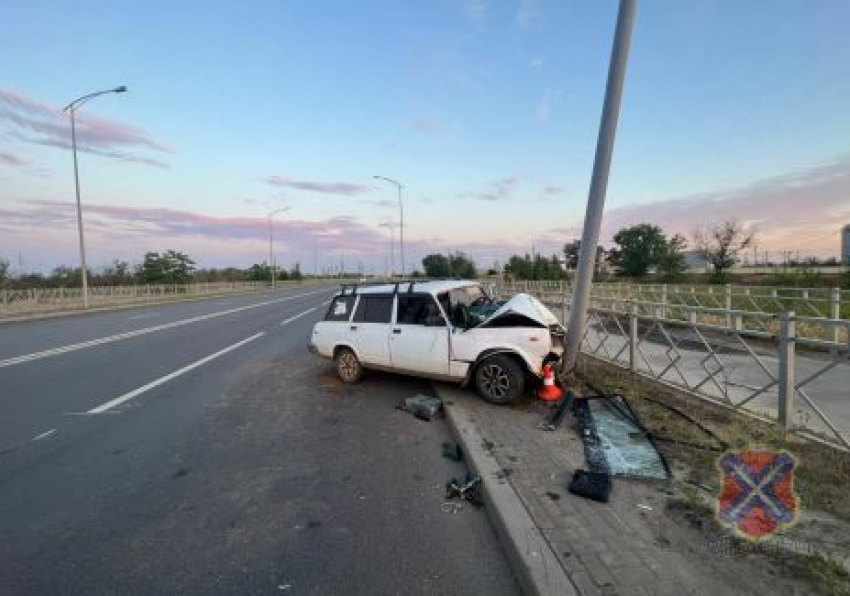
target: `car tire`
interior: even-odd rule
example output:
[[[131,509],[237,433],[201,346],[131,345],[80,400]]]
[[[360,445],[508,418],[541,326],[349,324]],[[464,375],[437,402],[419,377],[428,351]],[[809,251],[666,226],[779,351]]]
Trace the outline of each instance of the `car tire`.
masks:
[[[474,378],[477,391],[485,401],[497,405],[505,405],[515,402],[524,394],[525,386],[525,372],[515,359],[503,354],[496,354],[485,359],[476,369]]]
[[[335,357],[335,363],[338,376],[344,383],[351,384],[359,383],[363,375],[363,368],[356,355],[350,348],[340,348]]]

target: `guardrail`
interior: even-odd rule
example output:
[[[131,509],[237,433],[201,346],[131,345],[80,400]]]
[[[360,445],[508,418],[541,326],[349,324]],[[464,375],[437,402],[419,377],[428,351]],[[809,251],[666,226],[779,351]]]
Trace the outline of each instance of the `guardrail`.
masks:
[[[800,315],[792,311],[777,313],[686,305],[667,302],[641,301],[632,298],[602,297],[595,293],[588,314],[588,322],[581,349],[586,355],[627,369],[638,375],[672,386],[689,394],[774,421],[784,430],[812,435],[850,449],[850,320]],[[565,321],[569,311],[569,295],[550,285],[522,288],[552,306]],[[515,293],[515,286],[496,285],[498,295]]]

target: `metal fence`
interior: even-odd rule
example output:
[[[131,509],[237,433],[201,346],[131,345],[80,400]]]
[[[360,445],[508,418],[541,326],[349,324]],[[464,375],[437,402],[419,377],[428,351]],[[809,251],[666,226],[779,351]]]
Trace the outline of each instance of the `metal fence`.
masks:
[[[775,421],[783,429],[810,435],[850,448],[850,321],[838,318],[810,316],[789,311],[777,313],[686,304],[670,301],[639,300],[633,297],[604,295],[595,290],[581,349],[588,356],[611,363],[684,392]],[[566,320],[569,309],[569,289],[552,282],[527,285],[498,285],[495,290],[501,295],[524,291],[536,295]],[[657,295],[643,290],[643,294],[653,298]]]
[[[189,297],[260,291],[269,288],[269,284],[265,282],[217,282],[210,283],[89,287],[89,307],[95,307],[184,298]],[[61,288],[39,288],[23,290],[0,290],[0,316],[18,315],[46,311],[81,308],[83,301],[81,288]],[[295,282],[280,282],[281,285]]]

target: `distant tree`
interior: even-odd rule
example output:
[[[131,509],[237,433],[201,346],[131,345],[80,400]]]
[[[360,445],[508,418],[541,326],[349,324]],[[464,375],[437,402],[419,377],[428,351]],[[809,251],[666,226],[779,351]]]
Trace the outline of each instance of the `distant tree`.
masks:
[[[300,263],[296,262],[289,275],[289,278],[296,281],[300,281],[303,277],[300,268]],[[282,272],[285,273],[285,271]]]
[[[450,253],[448,258],[449,262],[450,276],[457,278],[472,279],[477,277],[477,271],[474,262],[461,252]]]
[[[718,280],[724,279],[726,272],[739,262],[739,253],[753,243],[755,232],[745,230],[739,220],[732,219],[698,228],[693,235],[694,244],[698,254],[714,267],[714,277]]]
[[[147,252],[143,262],[137,272],[142,283],[151,284],[185,284],[191,282],[195,266],[195,262],[187,255],[174,250],[168,250],[161,254],[154,252]]]
[[[631,277],[641,277],[646,275],[650,268],[656,265],[660,256],[665,250],[667,246],[667,240],[660,227],[647,223],[643,223],[619,230],[615,235],[613,239],[617,246],[611,251],[609,259],[617,268],[619,274]]]
[[[419,278],[423,277],[423,274],[420,270],[416,269],[412,272],[411,277],[414,278]]]
[[[450,276],[450,268],[449,259],[441,254],[430,254],[423,258],[422,263],[425,274],[425,276],[432,278],[445,278]]]
[[[515,255],[511,256],[504,268],[504,273],[506,277],[518,280],[559,280],[566,279],[567,275],[561,265],[557,256],[553,254],[549,257],[537,254],[532,258],[527,254],[523,256]]]
[[[53,287],[73,287],[80,286],[82,282],[81,268],[70,267],[65,265],[61,265],[53,269],[48,279],[48,284]]]
[[[254,264],[248,269],[247,274],[250,281],[271,281],[271,268],[264,263],[262,264]]]
[[[579,240],[574,240],[571,242],[565,244],[563,250],[565,258],[565,265],[569,270],[573,270],[577,269],[579,260],[581,241]]]
[[[687,246],[687,240],[682,236],[678,234],[666,241],[665,246],[658,256],[656,266],[657,271],[665,281],[675,281],[681,278],[688,270],[688,268],[683,251]]]
[[[124,261],[116,259],[111,264],[104,267],[99,275],[96,276],[96,282],[100,285],[107,285],[111,286],[120,285],[131,285],[135,280],[130,264]]]

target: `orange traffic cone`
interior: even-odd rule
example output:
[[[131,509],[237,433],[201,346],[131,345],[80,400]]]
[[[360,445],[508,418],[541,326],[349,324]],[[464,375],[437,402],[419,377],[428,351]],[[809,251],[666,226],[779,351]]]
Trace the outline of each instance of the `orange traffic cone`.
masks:
[[[557,401],[563,397],[563,392],[559,386],[555,384],[553,375],[551,365],[547,364],[543,366],[543,384],[538,393],[539,398],[544,401]]]

